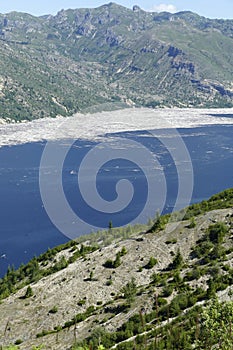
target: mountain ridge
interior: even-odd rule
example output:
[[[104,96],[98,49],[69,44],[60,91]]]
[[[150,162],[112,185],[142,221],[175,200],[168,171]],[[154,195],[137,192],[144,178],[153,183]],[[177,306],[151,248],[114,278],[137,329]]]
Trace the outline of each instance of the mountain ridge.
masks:
[[[146,12],[137,7],[130,9],[111,3],[92,9],[61,10],[55,16],[49,15],[37,17],[27,14],[15,12],[0,16],[0,49],[2,60],[2,66],[0,70],[0,117],[6,120],[18,120],[39,118],[47,116],[69,115],[95,105],[118,102],[131,105],[151,107],[190,107],[194,106],[209,107],[231,107],[233,98],[232,76],[233,50],[233,20],[207,19],[190,12],[179,12],[175,14]]]

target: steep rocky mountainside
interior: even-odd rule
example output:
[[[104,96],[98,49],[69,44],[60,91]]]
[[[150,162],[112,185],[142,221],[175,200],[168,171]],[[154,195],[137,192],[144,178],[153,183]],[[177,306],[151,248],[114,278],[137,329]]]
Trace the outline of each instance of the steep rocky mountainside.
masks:
[[[135,5],[132,10],[112,3],[93,9],[62,10],[55,16],[36,17],[26,14],[13,12],[6,15],[0,15],[0,52],[1,56],[0,77],[0,117],[4,119],[13,119],[17,120],[38,118],[46,116],[69,115],[78,111],[83,111],[92,106],[118,102],[123,105],[164,106],[185,106],[224,107],[233,105],[233,20],[213,20],[204,18],[190,12],[181,12],[176,14],[164,13],[147,13]]]
[[[212,197],[210,200],[194,205],[172,217],[168,215],[157,218],[153,225],[140,230],[139,227],[116,230],[112,229],[105,233],[93,234],[48,251],[17,271],[10,268],[7,274],[0,282],[0,348],[28,350],[35,349],[51,349],[55,350],[84,349],[72,346],[85,340],[88,345],[87,349],[104,349],[97,346],[101,342],[106,349],[184,349],[205,349],[200,345],[207,340],[203,325],[201,329],[202,306],[216,296],[222,301],[232,299],[233,269],[233,245],[232,241],[233,225],[233,190],[230,189]],[[218,349],[232,349],[233,340],[230,327],[227,339],[229,347],[214,347]],[[223,325],[226,320],[221,316],[221,335],[219,339],[211,339],[213,347],[220,338],[223,345]],[[10,344],[20,345],[14,348],[8,348]]]

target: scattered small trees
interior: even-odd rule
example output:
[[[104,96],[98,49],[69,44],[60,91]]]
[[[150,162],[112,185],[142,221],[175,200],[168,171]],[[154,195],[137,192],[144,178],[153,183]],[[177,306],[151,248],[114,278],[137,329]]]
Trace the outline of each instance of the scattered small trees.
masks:
[[[213,225],[210,225],[208,229],[209,238],[211,242],[221,244],[223,241],[227,232],[228,232],[228,227],[222,222],[218,222]]]
[[[196,221],[194,217],[193,216],[190,220],[190,225],[189,223],[188,228],[191,228],[189,229],[194,228],[196,227]]]
[[[180,249],[178,249],[177,253],[174,258],[172,263],[169,266],[169,268],[170,270],[175,269],[180,269],[182,267],[183,263],[183,258],[181,254]]]
[[[94,272],[92,270],[89,275],[89,280],[92,281],[94,276]]]
[[[33,296],[33,291],[31,287],[32,286],[28,286],[25,294],[23,298],[25,299],[29,298]]]
[[[51,314],[54,314],[58,312],[58,308],[55,304],[55,306],[53,306],[53,308],[49,310],[50,315]]]
[[[148,233],[152,233],[160,231],[164,229],[168,221],[169,217],[169,215],[164,215],[162,216],[158,213],[156,213],[156,216],[155,221],[151,228],[146,232]]]
[[[112,221],[109,221],[108,228],[109,233],[112,233],[113,225]]]
[[[127,301],[128,305],[130,306],[133,301],[134,301],[137,290],[137,286],[135,282],[135,278],[132,277],[131,281],[126,284],[122,289],[121,291],[124,295],[124,297]]]
[[[211,298],[215,297],[216,293],[216,287],[213,279],[210,279],[208,283],[209,284],[206,294],[207,299],[211,299]]]
[[[120,266],[121,264],[121,260],[120,258],[128,253],[127,252],[127,251],[125,247],[123,246],[121,251],[116,254],[116,257],[114,261],[110,259],[109,259],[105,262],[103,266],[109,268],[116,268]]]
[[[150,269],[154,267],[158,262],[158,260],[156,258],[152,257],[150,257],[149,262],[144,266],[146,269]]]
[[[151,283],[152,284],[156,284],[160,282],[161,280],[161,276],[157,273],[153,272],[151,276],[150,275]]]
[[[127,250],[125,246],[123,246],[121,252],[120,251],[121,256],[123,256],[127,254]]]

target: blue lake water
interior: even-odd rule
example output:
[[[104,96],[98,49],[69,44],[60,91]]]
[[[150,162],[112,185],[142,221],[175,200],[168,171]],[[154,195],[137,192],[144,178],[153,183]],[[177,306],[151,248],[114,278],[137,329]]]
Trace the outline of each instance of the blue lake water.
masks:
[[[4,274],[9,264],[18,267],[22,262],[26,262],[34,256],[43,252],[49,248],[65,242],[69,239],[58,230],[51,221],[44,208],[39,189],[39,168],[42,154],[45,147],[45,142],[34,143],[0,148],[0,277]],[[107,227],[110,219],[114,226],[126,225],[139,215],[143,208],[147,199],[148,184],[141,168],[135,164],[123,159],[116,159],[109,161],[99,170],[97,180],[97,187],[100,194],[105,200],[111,201],[116,198],[115,184],[122,178],[128,179],[134,187],[134,194],[132,202],[122,212],[109,214],[97,211],[88,206],[82,198],[77,183],[77,175],[79,166],[84,156],[95,146],[94,142],[77,140],[71,148],[66,157],[63,165],[62,174],[63,190],[68,202],[74,212],[83,220],[96,227]],[[191,157],[194,174],[194,187],[191,202],[197,202],[207,198],[220,191],[233,186],[233,125],[212,125],[190,129],[178,129]],[[118,133],[116,136],[136,141],[143,145],[156,155],[163,170],[167,186],[166,201],[162,212],[168,212],[172,210],[176,199],[178,188],[178,178],[176,166],[170,154],[161,142],[147,132],[148,131]],[[77,226],[77,235],[88,233],[88,229],[80,233]],[[86,186],[90,186],[86,178]],[[57,185],[51,182],[51,186]],[[156,208],[152,208],[155,214]]]

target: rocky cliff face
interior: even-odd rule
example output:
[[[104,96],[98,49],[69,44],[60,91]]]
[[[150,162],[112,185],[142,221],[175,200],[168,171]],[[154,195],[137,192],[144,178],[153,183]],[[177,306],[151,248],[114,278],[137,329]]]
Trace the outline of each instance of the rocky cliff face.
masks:
[[[163,13],[147,13],[135,5],[132,10],[112,3],[93,9],[62,10],[55,16],[35,17],[20,13],[11,13],[7,15],[0,15],[0,50],[1,56],[0,79],[0,117],[7,119],[29,119],[60,114],[68,115],[94,105],[98,105],[108,102],[127,102],[135,105],[154,106],[232,106],[233,20],[210,20],[189,12],[183,12],[175,14]]]

